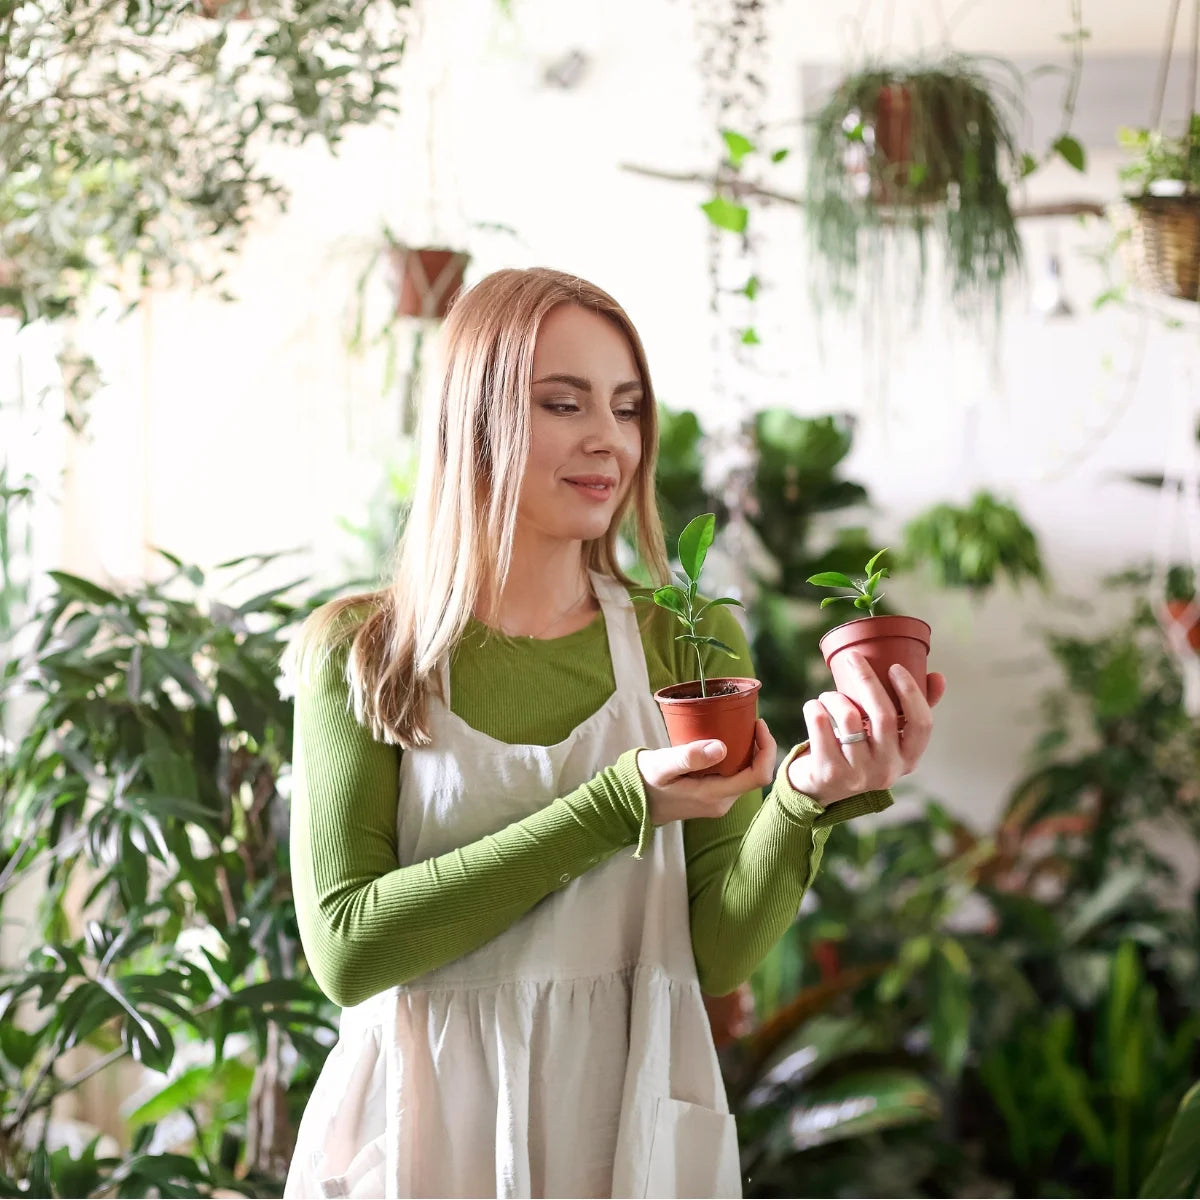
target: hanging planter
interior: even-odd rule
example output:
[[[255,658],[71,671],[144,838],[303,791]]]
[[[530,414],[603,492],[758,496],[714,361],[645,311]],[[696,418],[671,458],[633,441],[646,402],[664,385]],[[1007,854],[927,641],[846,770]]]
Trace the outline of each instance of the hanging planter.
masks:
[[[1178,137],[1167,136],[1157,129],[1122,129],[1119,134],[1120,143],[1132,157],[1120,170],[1121,179],[1136,185],[1138,191],[1126,197],[1127,217],[1117,222],[1125,226],[1124,250],[1126,267],[1138,288],[1193,302],[1200,300],[1200,114],[1190,114],[1185,133]]]
[[[805,206],[811,251],[820,269],[821,294],[846,307],[878,276],[880,240],[904,232],[915,234],[918,252],[914,259],[914,287],[919,296],[925,281],[927,238],[941,242],[949,292],[959,303],[978,304],[990,297],[998,308],[1002,289],[1021,264],[1021,248],[1005,180],[1017,172],[1018,155],[1010,110],[1016,110],[1015,89],[1008,93],[970,58],[955,55],[932,66],[875,66],[846,77],[813,118]]]
[[[396,316],[443,319],[463,285],[464,273],[471,257],[465,252],[435,247],[415,248],[394,242],[388,246],[393,288],[396,299]]]

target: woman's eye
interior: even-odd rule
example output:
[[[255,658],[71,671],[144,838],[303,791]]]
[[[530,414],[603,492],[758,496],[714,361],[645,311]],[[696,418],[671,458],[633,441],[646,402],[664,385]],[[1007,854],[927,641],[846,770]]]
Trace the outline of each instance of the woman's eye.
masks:
[[[571,402],[549,402],[543,406],[549,411],[566,412],[574,412],[579,411],[578,406]]]
[[[640,416],[640,408],[635,407],[631,408],[616,410],[617,415],[624,420],[637,420]]]

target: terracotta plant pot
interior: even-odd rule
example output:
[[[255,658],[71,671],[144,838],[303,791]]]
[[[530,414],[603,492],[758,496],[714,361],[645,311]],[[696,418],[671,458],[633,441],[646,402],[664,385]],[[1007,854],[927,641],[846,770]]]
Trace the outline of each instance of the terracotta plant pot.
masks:
[[[871,191],[875,204],[888,205],[937,202],[945,198],[948,179],[928,162],[922,163],[927,173],[919,184],[913,184],[908,177],[913,164],[914,134],[914,97],[912,88],[907,83],[897,82],[883,86],[878,93],[874,111],[870,116],[874,137],[874,151],[879,160],[872,174]]]
[[[1189,647],[1195,652],[1200,653],[1200,603],[1194,598],[1190,600],[1168,600],[1165,604],[1165,618],[1171,624],[1179,627],[1186,636]]]
[[[451,304],[461,289],[469,255],[464,252],[439,248],[416,248],[394,245],[389,247],[389,258],[393,272],[393,286],[396,299],[396,315],[440,319],[445,317]]]
[[[676,746],[699,740],[718,739],[726,745],[727,756],[712,768],[713,772],[725,777],[733,776],[750,765],[754,757],[757,699],[762,683],[756,679],[726,677],[706,680],[709,696],[701,697],[699,681],[673,685],[656,692],[654,696],[664,717],[671,744]],[[737,690],[715,696],[711,693],[730,685]]]
[[[833,675],[836,689],[849,697],[862,709],[858,678],[848,667],[843,656],[843,651],[853,648],[865,656],[888,693],[898,713],[902,712],[900,701],[890,682],[888,672],[893,663],[903,665],[912,675],[921,689],[926,690],[927,658],[930,646],[931,627],[920,619],[907,616],[874,616],[852,620],[829,631],[821,639],[819,644],[826,663]]]

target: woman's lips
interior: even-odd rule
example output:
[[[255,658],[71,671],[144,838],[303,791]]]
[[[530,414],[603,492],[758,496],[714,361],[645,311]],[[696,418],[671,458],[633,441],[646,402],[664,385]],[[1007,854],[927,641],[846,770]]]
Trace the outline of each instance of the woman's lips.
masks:
[[[568,485],[586,498],[596,502],[606,501],[613,493],[614,485],[610,483],[601,485],[580,483],[572,480],[564,480]]]

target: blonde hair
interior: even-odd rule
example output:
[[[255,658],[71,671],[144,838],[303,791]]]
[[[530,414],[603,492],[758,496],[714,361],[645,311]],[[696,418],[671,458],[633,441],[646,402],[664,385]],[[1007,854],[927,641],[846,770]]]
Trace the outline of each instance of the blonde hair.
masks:
[[[586,567],[632,585],[618,563],[616,539],[626,525],[656,585],[668,580],[668,561],[655,496],[658,427],[655,400],[642,341],[624,309],[603,290],[577,277],[545,268],[500,270],[484,278],[455,301],[442,329],[437,362],[418,422],[419,466],[411,510],[395,550],[389,583],[375,591],[347,596],[324,605],[308,618],[287,651],[285,668],[298,682],[308,678],[318,650],[327,654],[351,639],[345,676],[355,717],[378,740],[408,749],[429,744],[428,698],[441,693],[439,670],[464,631],[480,597],[499,597],[510,569],[520,490],[528,454],[534,348],[541,321],[561,304],[575,304],[607,317],[627,337],[645,391],[641,422],[642,454],[637,473],[604,537],[583,544]]]

